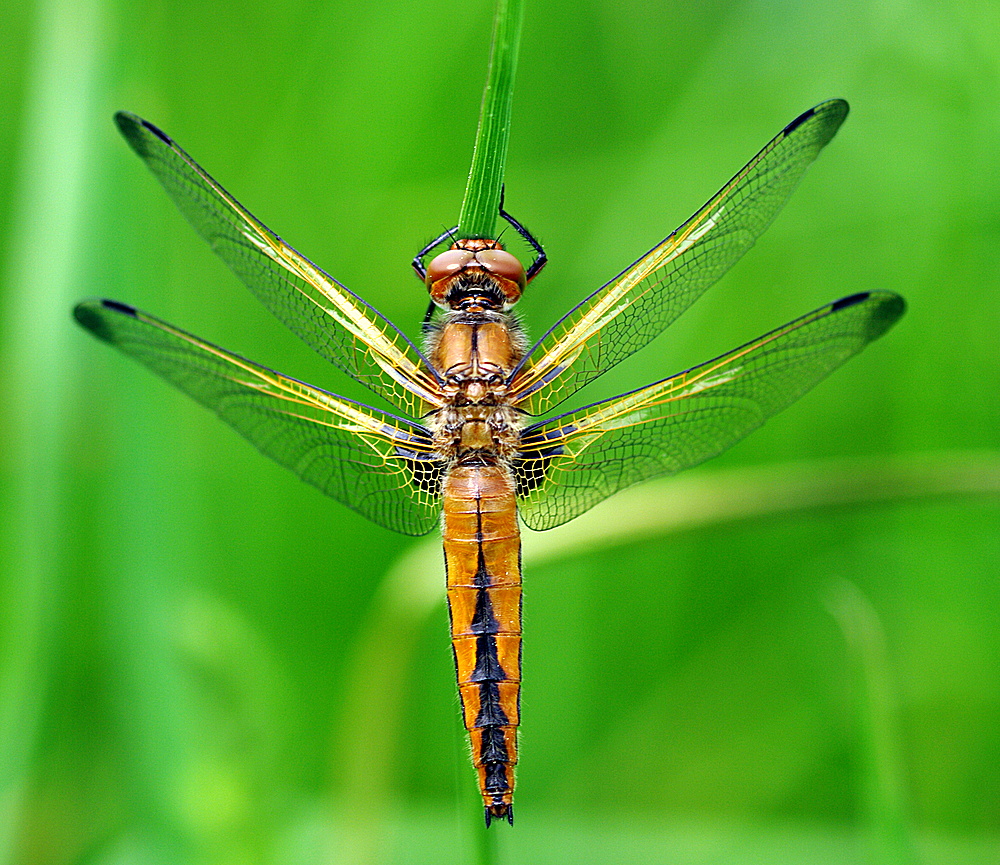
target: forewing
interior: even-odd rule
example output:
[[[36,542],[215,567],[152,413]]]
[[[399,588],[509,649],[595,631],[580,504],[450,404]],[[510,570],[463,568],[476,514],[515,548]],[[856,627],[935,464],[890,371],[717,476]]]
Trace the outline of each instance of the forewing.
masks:
[[[249,213],[163,131],[133,114],[119,112],[115,119],[124,137],[154,173],[184,216],[265,306],[317,352],[352,377],[412,416],[424,415],[427,405],[440,405],[434,379],[423,356],[391,322],[287,244]]]
[[[544,413],[656,337],[725,272],[755,243],[788,199],[810,163],[834,135],[848,113],[847,102],[832,99],[809,110],[790,123],[693,216],[639,260],[568,313],[534,346],[511,380],[511,400],[532,415]]]
[[[386,528],[414,536],[425,533],[435,526],[439,514],[438,491],[441,463],[435,459],[428,431],[416,424],[344,399],[241,358],[129,306],[108,300],[91,300],[76,306],[75,318],[91,332],[136,359],[215,412],[263,452],[320,490]]]
[[[614,493],[640,481],[657,476],[674,474],[723,452],[801,396],[842,363],[889,329],[903,313],[906,305],[897,294],[881,291],[855,295],[825,306],[716,359],[649,386],[526,429],[522,435],[522,451],[515,463],[522,519],[531,528],[539,530],[553,528],[581,514]]]

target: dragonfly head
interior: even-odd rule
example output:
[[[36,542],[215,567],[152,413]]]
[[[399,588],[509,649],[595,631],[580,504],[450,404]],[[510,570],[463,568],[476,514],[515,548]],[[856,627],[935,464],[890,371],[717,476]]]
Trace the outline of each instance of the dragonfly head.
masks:
[[[491,239],[462,239],[453,244],[451,248],[435,257],[427,266],[425,279],[432,301],[439,306],[452,309],[470,309],[474,307],[489,309],[508,309],[519,300],[526,284],[526,274],[523,266],[515,256],[503,249],[499,241]]]

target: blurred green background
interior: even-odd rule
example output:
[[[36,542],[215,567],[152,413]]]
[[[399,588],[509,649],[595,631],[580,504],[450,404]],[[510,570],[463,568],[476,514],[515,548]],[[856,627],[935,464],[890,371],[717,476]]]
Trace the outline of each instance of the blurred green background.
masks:
[[[607,502],[590,523],[555,530],[526,550],[524,699],[516,827],[495,829],[500,861],[531,863],[994,863],[1000,856],[1000,339],[1000,10],[992,0],[682,4],[535,0],[527,5],[507,174],[507,206],[545,242],[551,263],[522,303],[533,334],[670,232],[796,114],[829,96],[849,99],[853,113],[759,245],[664,337],[601,379],[580,398],[610,396],[706,359],[837,297],[876,287],[900,291],[911,306],[901,325],[744,443],[688,476]],[[221,3],[52,0],[6,7],[0,45],[0,197],[3,361],[0,670],[0,863],[428,863],[476,861],[480,812],[458,717],[436,540],[396,537],[297,481],[192,402],[70,323],[73,302],[97,294],[134,304],[239,353],[357,400],[369,398],[272,320],[197,237],[112,126],[112,112],[125,108],[158,123],[268,225],[415,336],[427,300],[408,265],[417,248],[458,217],[487,62],[491,3]],[[654,513],[664,524],[640,536],[597,530]]]

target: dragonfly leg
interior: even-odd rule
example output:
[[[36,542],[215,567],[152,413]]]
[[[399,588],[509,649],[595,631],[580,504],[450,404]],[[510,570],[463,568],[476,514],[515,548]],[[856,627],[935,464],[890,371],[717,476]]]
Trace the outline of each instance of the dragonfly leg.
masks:
[[[517,233],[532,247],[536,254],[534,260],[527,270],[525,275],[527,283],[531,281],[547,263],[547,256],[542,246],[527,229],[503,208],[504,191],[502,187],[499,211],[499,215],[514,228]]]
[[[439,235],[422,248],[416,255],[412,261],[412,266],[418,278],[424,282],[426,275],[426,268],[423,262],[423,258],[433,249],[450,238],[453,240],[457,239],[457,233],[459,226],[454,227],[446,230]]]
[[[421,325],[423,331],[425,335],[432,329],[431,323],[436,307],[434,300],[430,301]]]

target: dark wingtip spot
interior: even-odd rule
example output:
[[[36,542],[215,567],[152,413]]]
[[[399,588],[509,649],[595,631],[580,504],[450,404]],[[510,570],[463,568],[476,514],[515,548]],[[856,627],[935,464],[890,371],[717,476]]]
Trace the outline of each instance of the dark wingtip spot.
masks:
[[[871,301],[866,313],[864,337],[869,341],[879,338],[901,318],[906,309],[905,300],[897,294],[887,291],[875,291],[854,294],[834,302],[830,307],[830,313],[832,314],[865,302]]]
[[[172,139],[156,126],[145,120],[141,120],[142,126],[159,138],[165,143],[169,145],[173,144]]]
[[[108,299],[105,299],[100,302],[106,308],[128,315],[132,317],[136,317],[137,311],[135,307],[116,301]]]
[[[849,112],[849,105],[844,99],[832,99],[811,108],[801,114],[788,124],[783,131],[784,136],[790,134],[812,117],[822,114],[836,118],[835,122],[830,125],[830,131],[826,141],[835,133]]]
[[[845,297],[838,300],[831,304],[831,312],[836,312],[857,304],[866,300],[871,296],[871,292],[863,292]]]
[[[792,121],[784,128],[783,132],[786,136],[792,132],[808,119],[815,115],[816,111],[816,107],[809,109],[801,114]]]
[[[149,140],[146,133],[150,133],[169,146],[175,146],[171,138],[155,125],[131,113],[120,111],[115,114],[115,120],[121,133],[136,151],[141,155],[147,155]]]

